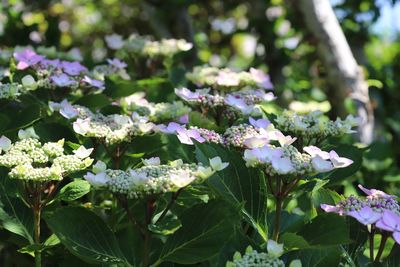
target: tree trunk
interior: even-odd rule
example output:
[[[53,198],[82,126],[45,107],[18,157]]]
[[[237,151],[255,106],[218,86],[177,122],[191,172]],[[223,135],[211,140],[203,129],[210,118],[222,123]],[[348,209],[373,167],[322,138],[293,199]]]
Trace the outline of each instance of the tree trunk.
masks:
[[[328,83],[332,91],[330,94],[332,97],[331,102],[338,116],[345,116],[346,114],[344,103],[345,98],[349,96],[354,100],[357,107],[357,114],[361,119],[361,123],[359,127],[359,138],[362,143],[370,144],[373,140],[374,116],[367,85],[362,68],[358,65],[336,17],[329,0],[294,0],[293,2],[303,14],[306,26],[310,32],[318,42],[317,46],[320,57],[328,76]]]

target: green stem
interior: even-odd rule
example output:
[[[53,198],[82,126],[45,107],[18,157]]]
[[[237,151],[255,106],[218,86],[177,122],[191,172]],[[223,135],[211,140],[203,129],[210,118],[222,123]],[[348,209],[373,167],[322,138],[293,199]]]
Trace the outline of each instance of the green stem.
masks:
[[[376,254],[375,262],[379,262],[380,259],[383,253],[386,243],[387,240],[389,236],[386,234],[382,234],[381,241],[377,255]]]
[[[183,188],[180,188],[177,192],[173,193],[173,194],[170,201],[169,202],[166,207],[163,211],[159,218],[156,220],[155,224],[159,223],[166,215],[177,199],[180,193],[182,192]]]
[[[279,237],[280,227],[281,215],[283,204],[284,197],[282,196],[281,191],[283,191],[282,188],[282,181],[281,177],[278,177],[277,179],[277,183],[275,192],[276,206],[274,222],[274,225],[272,237],[273,240],[278,241]]]
[[[369,251],[370,261],[373,262],[374,260],[374,238],[375,230],[372,225],[371,228],[371,232],[369,234]]]
[[[156,207],[156,203],[155,199],[151,198],[147,201],[145,208],[145,220],[146,226],[144,236],[144,241],[143,258],[142,267],[149,267],[150,263],[151,238],[150,232],[148,229],[148,225],[151,224],[153,215]]]
[[[34,201],[35,201],[33,208],[34,222],[34,231],[35,251],[34,253],[35,257],[35,267],[41,267],[41,252],[39,247],[40,245],[40,230],[41,212],[40,193],[42,192],[38,192],[38,196],[36,196]]]

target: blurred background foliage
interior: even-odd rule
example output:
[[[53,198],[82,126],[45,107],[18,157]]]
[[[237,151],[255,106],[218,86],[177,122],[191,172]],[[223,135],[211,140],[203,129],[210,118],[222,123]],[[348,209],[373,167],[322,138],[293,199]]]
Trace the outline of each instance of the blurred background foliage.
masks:
[[[33,1],[9,0],[2,0],[0,8],[0,47],[12,47],[22,45],[54,47],[58,50],[80,53],[85,64],[89,65],[105,61],[106,57],[115,53],[107,48],[104,36],[114,33],[127,37],[131,34],[151,35],[158,39],[170,37],[175,38],[183,38],[194,43],[194,47],[184,60],[187,68],[201,64],[238,69],[247,69],[252,66],[262,68],[269,73],[275,86],[279,104],[285,107],[297,110],[309,110],[320,109],[328,113],[335,104],[330,101],[329,93],[326,89],[325,72],[316,52],[316,42],[306,30],[301,13],[289,1],[279,0],[251,0],[247,1],[229,0],[101,0],[67,0],[59,1],[37,0]],[[394,26],[388,30],[377,23],[388,15],[381,12],[385,9],[398,10],[399,4],[394,0],[334,0],[332,4],[350,45],[357,60],[364,68],[367,77],[376,117],[376,140],[364,154],[362,169],[348,183],[354,182],[356,178],[367,187],[374,187],[400,195],[400,171],[400,111],[399,107],[400,95],[400,78],[395,74],[400,73],[400,37]],[[350,114],[355,111],[350,100],[345,100]]]

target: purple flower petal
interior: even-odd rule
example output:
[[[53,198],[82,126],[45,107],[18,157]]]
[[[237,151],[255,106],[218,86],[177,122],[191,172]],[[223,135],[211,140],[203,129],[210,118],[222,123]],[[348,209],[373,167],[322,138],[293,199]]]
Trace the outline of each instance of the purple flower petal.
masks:
[[[361,210],[357,211],[356,210],[348,212],[347,215],[348,215],[354,218],[362,224],[367,225],[372,224],[378,221],[382,216],[382,214],[373,210],[372,208],[368,206],[364,206]]]
[[[15,59],[18,61],[17,68],[17,69],[22,70],[23,70],[29,67],[38,63],[42,60],[44,59],[44,57],[37,54],[33,51],[29,49],[25,49],[24,51],[20,52],[15,52],[14,55]]]
[[[75,62],[63,61],[61,63],[61,67],[63,68],[64,72],[72,76],[75,76],[80,75],[81,72],[86,72],[87,70],[87,68],[82,65],[78,62],[74,61]]]

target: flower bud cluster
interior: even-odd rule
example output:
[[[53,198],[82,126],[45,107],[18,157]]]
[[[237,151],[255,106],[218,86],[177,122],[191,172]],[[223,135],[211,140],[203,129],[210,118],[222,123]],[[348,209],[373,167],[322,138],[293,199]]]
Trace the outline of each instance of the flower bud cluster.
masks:
[[[21,85],[17,83],[8,83],[4,84],[0,83],[0,99],[14,99],[18,97],[20,95],[24,93],[25,93],[25,91]]]
[[[223,145],[225,144],[224,140],[225,140],[223,136],[215,131],[203,128],[195,127],[194,126],[189,128],[198,131],[201,137],[205,139],[206,142],[211,143]]]
[[[219,171],[227,167],[228,163],[223,163],[220,158],[215,158],[210,160],[211,167],[205,167],[201,164],[187,164],[182,162],[182,160],[178,160],[162,165],[159,158],[153,158],[146,160],[142,160],[145,166],[132,170],[124,171],[107,169],[104,163],[98,163],[93,167],[102,166],[99,168],[94,168],[93,173],[87,173],[84,178],[94,186],[106,188],[114,193],[126,195],[129,198],[139,198],[148,195],[160,194],[168,192],[175,192],[182,188],[187,186],[192,183],[200,183],[217,171]]]
[[[300,115],[290,111],[286,110],[275,119],[275,126],[282,131],[299,137],[305,137],[303,138],[322,140],[328,137],[335,136],[340,136],[346,134],[352,133],[355,131],[351,129],[359,124],[358,119],[357,119],[350,115],[344,120],[339,119],[338,117],[336,121],[331,121],[319,111],[315,111],[305,115]]]
[[[240,90],[246,87],[250,88],[254,88],[273,89],[273,86],[270,80],[269,76],[262,71],[257,69],[251,68],[249,72],[244,71],[236,72],[232,70],[227,68],[221,69],[214,67],[202,66],[194,67],[193,71],[186,75],[187,79],[191,81],[198,86],[205,87],[211,87],[215,89],[222,90],[229,90],[231,91]]]
[[[343,200],[336,205],[332,205],[322,204],[321,207],[324,211],[336,213],[342,216],[344,215],[352,217],[362,224],[365,225],[373,225],[377,229],[384,231],[391,232],[394,239],[400,245],[400,206],[396,199],[397,197],[376,189],[368,189],[359,184],[359,188],[368,196],[362,198],[358,198],[351,196]]]
[[[167,102],[158,103],[148,102],[144,97],[144,93],[137,93],[130,96],[121,99],[121,105],[126,110],[130,112],[135,112],[142,116],[147,116],[151,122],[160,123],[171,121],[179,121],[181,117],[187,115],[191,110],[190,108],[179,101],[175,101],[171,103]]]
[[[64,144],[64,139],[57,142],[48,142],[43,144],[37,139],[30,137],[20,140],[12,144],[10,140],[3,135],[0,139],[0,166],[4,166],[11,169],[9,174],[11,178],[26,180],[30,180],[40,182],[54,180],[62,180],[64,175],[85,169],[90,166],[93,160],[89,156],[92,150],[81,147],[71,155],[65,155],[63,146]]]
[[[34,90],[39,87],[48,89],[67,88],[74,90],[81,89],[86,89],[105,90],[105,85],[104,80],[106,75],[116,74],[117,75],[124,79],[130,79],[130,78],[126,71],[127,64],[119,59],[107,59],[108,64],[96,66],[92,71],[90,71],[78,61],[69,61],[57,59],[47,59],[46,56],[40,55],[34,51],[29,49],[26,49],[22,51],[14,53],[14,57],[17,63],[17,69],[20,70],[30,69],[35,71],[35,75],[36,79],[29,75],[31,79],[22,80],[23,86],[28,90]]]
[[[133,113],[131,117],[124,115],[116,114],[108,115],[104,115],[98,112],[94,113],[85,107],[77,105],[72,105],[67,101],[65,100],[60,103],[50,103],[50,107],[54,110],[58,110],[65,118],[74,120],[73,124],[73,128],[76,133],[88,137],[92,137],[102,139],[108,144],[114,144],[124,142],[130,142],[134,137],[152,133],[153,131],[154,124],[148,121],[148,118],[140,116],[136,113]]]
[[[240,148],[245,148],[244,141],[253,137],[258,136],[260,135],[259,131],[253,126],[248,124],[241,124],[229,127],[224,133],[223,135],[224,141],[224,145],[229,146]]]
[[[190,50],[193,46],[192,44],[183,39],[162,39],[159,41],[155,41],[151,38],[147,36],[140,36],[136,34],[132,34],[128,39],[124,41],[123,46],[126,50],[128,52],[147,57],[171,57],[178,53],[183,52]]]
[[[226,263],[226,267],[285,267],[285,263],[276,256],[269,253],[259,252],[255,250],[250,246],[246,248],[246,251],[244,255],[239,252],[234,253],[233,261],[229,261]]]
[[[271,101],[275,99],[275,97],[272,92],[267,93],[263,90],[257,89],[259,90],[250,89],[231,93],[223,95],[216,91],[210,94],[210,89],[198,89],[193,92],[186,88],[175,89],[176,95],[189,104],[193,106],[198,106],[204,108],[211,108],[215,109],[221,107],[228,111],[236,113],[236,117],[241,114],[246,115],[261,115],[261,110],[258,104]]]

